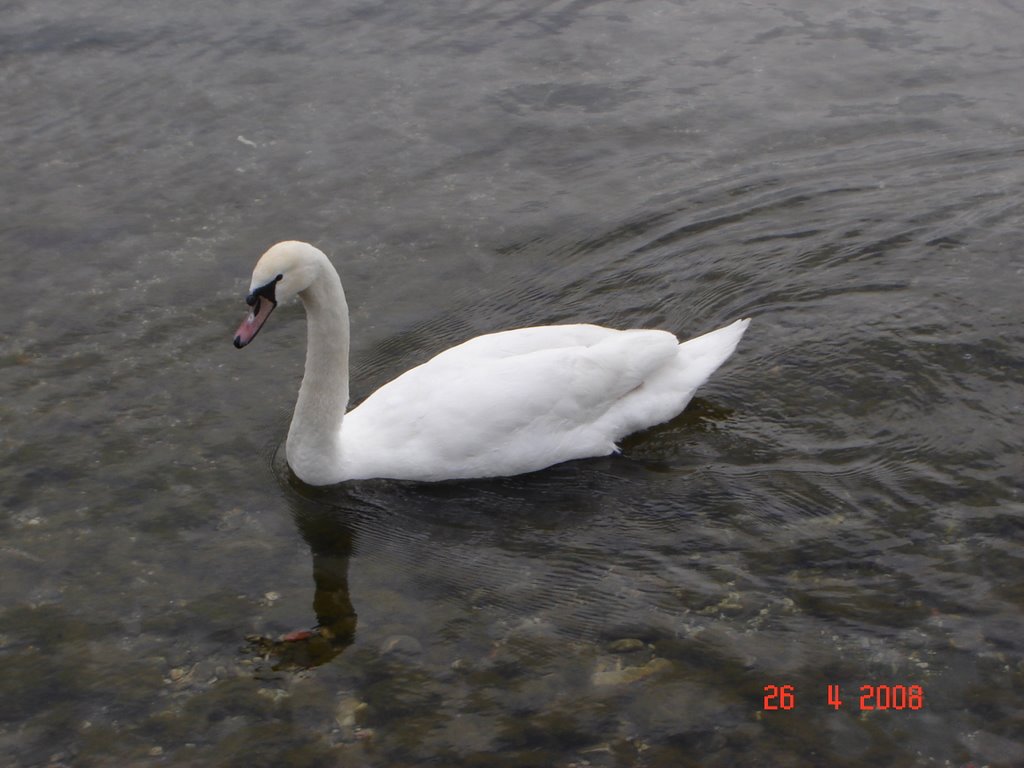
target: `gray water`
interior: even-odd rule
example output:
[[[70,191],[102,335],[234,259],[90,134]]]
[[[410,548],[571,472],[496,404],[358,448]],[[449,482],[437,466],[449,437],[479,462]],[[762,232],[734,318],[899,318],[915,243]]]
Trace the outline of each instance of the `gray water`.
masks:
[[[16,766],[1024,766],[1024,379],[1023,6],[1015,0],[929,3],[576,1],[181,3],[34,0],[5,6],[0,28],[2,335],[0,351],[0,764]],[[255,343],[239,353],[231,346],[253,262],[269,244],[290,237],[320,243],[342,272],[353,314],[353,396],[357,401],[406,368],[475,333],[564,320],[663,328],[689,337],[749,314],[754,320],[739,349],[679,419],[626,441],[622,456],[575,462],[514,479],[432,485],[371,481],[317,491],[292,479],[279,453],[301,371],[305,324],[300,308],[280,308]]]

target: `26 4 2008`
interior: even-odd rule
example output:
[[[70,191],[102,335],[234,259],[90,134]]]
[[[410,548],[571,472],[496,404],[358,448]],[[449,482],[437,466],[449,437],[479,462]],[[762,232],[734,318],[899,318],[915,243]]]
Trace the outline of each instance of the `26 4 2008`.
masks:
[[[859,691],[854,700],[860,711],[919,710],[924,706],[924,690],[919,684],[864,684],[859,687]],[[794,710],[797,705],[797,696],[795,686],[788,684],[779,685],[769,684],[764,686],[763,711]],[[838,684],[827,684],[825,702],[837,711],[844,706],[843,692]]]

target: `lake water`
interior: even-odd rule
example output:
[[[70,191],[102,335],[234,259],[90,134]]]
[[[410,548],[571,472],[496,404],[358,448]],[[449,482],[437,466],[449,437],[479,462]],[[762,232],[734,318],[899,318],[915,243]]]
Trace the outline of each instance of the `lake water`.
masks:
[[[125,3],[40,0],[7,4],[0,36],[3,312],[0,316],[0,764],[15,766],[914,766],[1024,766],[1024,201],[1024,6],[1015,1],[911,3],[774,0],[770,3],[529,1]],[[569,463],[521,478],[431,485],[374,481],[316,490],[291,479],[280,452],[301,372],[305,334],[301,309],[281,307],[255,343],[240,353],[231,346],[253,263],[269,244],[290,237],[319,243],[338,265],[352,307],[355,400],[412,365],[479,332],[557,321],[661,327],[689,337],[749,314],[754,321],[738,350],[679,419],[626,441],[622,456]]]

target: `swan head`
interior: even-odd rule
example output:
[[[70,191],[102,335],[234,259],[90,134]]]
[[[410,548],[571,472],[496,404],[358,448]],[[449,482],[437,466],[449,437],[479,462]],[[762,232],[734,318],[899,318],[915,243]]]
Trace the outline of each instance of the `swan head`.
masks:
[[[239,327],[234,338],[235,348],[242,348],[252,341],[277,305],[293,297],[310,287],[318,276],[321,262],[327,258],[320,250],[309,244],[297,241],[284,241],[273,246],[262,255],[254,269],[246,302],[251,307],[250,312]]]

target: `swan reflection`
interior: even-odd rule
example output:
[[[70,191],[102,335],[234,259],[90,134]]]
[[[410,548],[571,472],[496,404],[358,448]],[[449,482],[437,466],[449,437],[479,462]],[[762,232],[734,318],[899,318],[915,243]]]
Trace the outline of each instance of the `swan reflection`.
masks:
[[[349,593],[349,568],[355,537],[355,529],[345,520],[344,510],[291,492],[289,499],[293,518],[299,531],[311,550],[314,582],[313,611],[317,622],[311,629],[291,632],[278,639],[257,635],[247,637],[249,651],[272,663],[272,670],[302,669],[319,666],[333,660],[354,642],[358,618]]]

